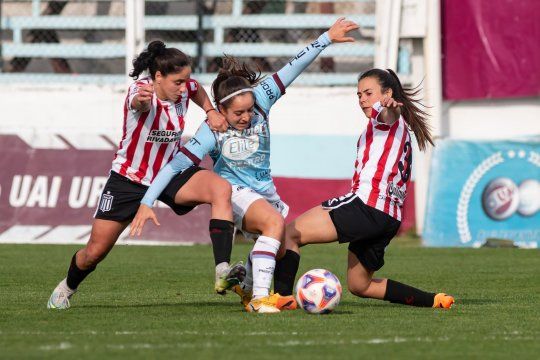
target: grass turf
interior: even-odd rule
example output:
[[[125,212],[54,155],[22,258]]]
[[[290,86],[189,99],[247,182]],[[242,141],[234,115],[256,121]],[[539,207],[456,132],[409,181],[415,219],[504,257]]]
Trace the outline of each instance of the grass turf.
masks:
[[[395,240],[386,253],[386,265],[378,274],[428,290],[447,292],[456,296],[457,304],[450,310],[415,308],[379,301],[356,298],[345,290],[339,307],[330,315],[309,315],[300,310],[271,315],[249,314],[242,310],[235,293],[223,297],[213,294],[213,264],[210,246],[178,247],[154,247],[118,246],[83,284],[72,300],[72,308],[66,311],[46,310],[46,303],[51,291],[64,276],[71,256],[78,247],[38,245],[0,245],[0,358],[186,358],[255,359],[289,357],[297,359],[382,357],[397,358],[535,358],[540,350],[539,334],[540,253],[536,250],[500,249],[434,249],[417,247]],[[303,251],[300,272],[317,267],[327,268],[335,273],[346,289],[346,246],[332,245],[307,246]],[[243,259],[251,247],[246,243],[234,247],[233,259]]]

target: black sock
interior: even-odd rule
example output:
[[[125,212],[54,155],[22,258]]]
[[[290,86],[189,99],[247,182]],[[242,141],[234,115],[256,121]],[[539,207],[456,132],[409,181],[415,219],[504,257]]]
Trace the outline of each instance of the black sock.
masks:
[[[389,301],[393,303],[397,303],[407,305],[422,307],[433,307],[435,294],[426,292],[423,291],[402,283],[388,279],[387,284],[386,292],[383,300]]]
[[[209,226],[211,241],[212,241],[215,264],[217,265],[220,263],[225,262],[229,263],[231,255],[234,230],[234,223],[230,221],[218,219],[211,219]]]
[[[283,258],[277,260],[274,273],[274,289],[275,293],[279,293],[280,295],[285,296],[292,295],[293,292],[294,282],[299,266],[300,256],[299,254],[291,250],[287,250]]]
[[[76,264],[76,252],[72,258],[70,266],[68,272],[66,282],[69,288],[75,291],[79,285],[91,272],[95,270],[96,267],[94,266],[88,269],[84,270],[79,269]]]

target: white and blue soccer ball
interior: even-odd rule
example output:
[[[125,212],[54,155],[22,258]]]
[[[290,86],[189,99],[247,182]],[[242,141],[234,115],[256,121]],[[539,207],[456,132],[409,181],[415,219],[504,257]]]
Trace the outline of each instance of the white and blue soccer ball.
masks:
[[[334,274],[327,270],[323,269],[312,269],[301,276],[296,285],[296,298],[299,306],[307,312],[315,314],[327,314],[334,310],[340,301],[342,292],[342,287],[339,280]]]

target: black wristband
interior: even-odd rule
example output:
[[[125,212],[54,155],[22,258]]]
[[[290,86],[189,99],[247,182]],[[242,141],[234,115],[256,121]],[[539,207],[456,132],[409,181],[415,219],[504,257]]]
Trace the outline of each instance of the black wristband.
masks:
[[[214,110],[215,111],[217,111],[213,108],[210,108],[212,109],[209,109],[205,111],[207,115],[210,111]]]

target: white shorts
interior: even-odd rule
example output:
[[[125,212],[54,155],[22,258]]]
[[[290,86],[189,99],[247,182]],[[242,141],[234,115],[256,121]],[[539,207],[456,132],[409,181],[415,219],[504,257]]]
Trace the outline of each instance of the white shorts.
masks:
[[[233,209],[233,220],[236,228],[241,230],[246,238],[254,239],[260,235],[247,232],[242,227],[242,221],[248,209],[252,203],[260,199],[266,199],[271,205],[275,207],[280,214],[285,218],[287,217],[289,210],[289,206],[281,200],[274,187],[273,187],[266,192],[261,194],[247,187],[236,185],[232,185],[232,196],[231,200]]]

